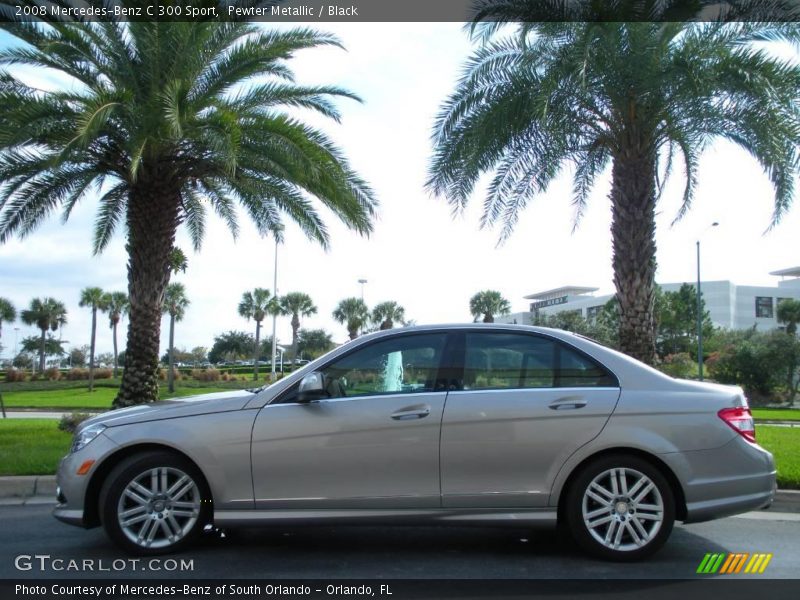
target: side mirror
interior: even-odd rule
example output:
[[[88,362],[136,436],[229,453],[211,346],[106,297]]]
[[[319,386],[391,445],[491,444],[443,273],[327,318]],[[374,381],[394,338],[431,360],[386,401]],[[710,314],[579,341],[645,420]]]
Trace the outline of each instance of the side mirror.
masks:
[[[298,388],[297,402],[301,403],[306,403],[326,397],[324,377],[324,374],[320,372],[313,372],[306,375],[301,381]]]

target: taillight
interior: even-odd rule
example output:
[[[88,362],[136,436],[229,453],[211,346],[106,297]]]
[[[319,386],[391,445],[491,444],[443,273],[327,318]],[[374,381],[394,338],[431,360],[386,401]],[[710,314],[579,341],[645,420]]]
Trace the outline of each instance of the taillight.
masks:
[[[726,408],[719,411],[718,416],[735,431],[749,441],[755,443],[756,439],[755,434],[755,424],[750,409],[745,407],[737,407],[733,408]]]

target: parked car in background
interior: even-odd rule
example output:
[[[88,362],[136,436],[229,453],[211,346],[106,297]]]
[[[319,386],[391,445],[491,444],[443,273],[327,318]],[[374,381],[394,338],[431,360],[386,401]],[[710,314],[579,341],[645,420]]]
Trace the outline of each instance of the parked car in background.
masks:
[[[568,332],[527,326],[471,324],[404,328],[373,333],[339,347],[274,384],[257,390],[213,394],[117,410],[87,420],[76,433],[71,453],[61,461],[56,518],[86,528],[102,524],[113,541],[133,554],[156,554],[184,548],[210,522],[221,528],[290,523],[438,523],[525,526],[561,525],[584,550],[607,559],[634,560],[649,556],[666,542],[675,521],[698,522],[759,508],[772,502],[776,472],[771,454],[757,444],[753,420],[741,388],[673,379],[618,352]]]

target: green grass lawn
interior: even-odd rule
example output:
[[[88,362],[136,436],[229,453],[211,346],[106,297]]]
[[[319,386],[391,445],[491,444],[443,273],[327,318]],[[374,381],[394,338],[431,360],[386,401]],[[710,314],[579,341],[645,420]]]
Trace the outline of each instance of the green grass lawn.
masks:
[[[3,399],[7,409],[23,408],[82,409],[110,409],[117,392],[116,388],[101,387],[90,393],[85,387],[81,389],[68,389],[37,391],[25,391],[3,392]],[[165,386],[161,393],[161,399],[166,399],[229,390],[234,388],[216,387],[212,385],[204,387],[176,387],[176,391],[172,394],[168,393]]]
[[[59,461],[66,453],[70,445],[71,435],[57,429],[58,421],[47,419],[0,419],[0,476],[54,474]],[[762,426],[757,429],[758,443],[773,453],[777,466],[778,487],[784,489],[800,489],[800,428],[791,428]]]
[[[777,479],[779,488],[788,489],[800,489],[800,428],[790,427],[759,426],[756,432],[756,438],[759,444],[771,452],[774,456],[777,468]]]
[[[15,475],[41,475],[54,473],[61,458],[67,453],[71,443],[71,435],[59,430],[57,420],[44,419],[2,419],[0,423],[0,476]]]
[[[800,409],[763,408],[754,408],[752,411],[754,418],[758,420],[768,420],[791,421],[800,421]]]

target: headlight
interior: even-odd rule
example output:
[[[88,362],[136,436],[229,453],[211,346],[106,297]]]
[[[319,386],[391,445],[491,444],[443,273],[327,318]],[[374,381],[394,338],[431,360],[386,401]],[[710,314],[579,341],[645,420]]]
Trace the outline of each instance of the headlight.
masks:
[[[105,430],[107,426],[103,424],[95,424],[77,431],[73,440],[71,451],[73,453],[81,450]]]

